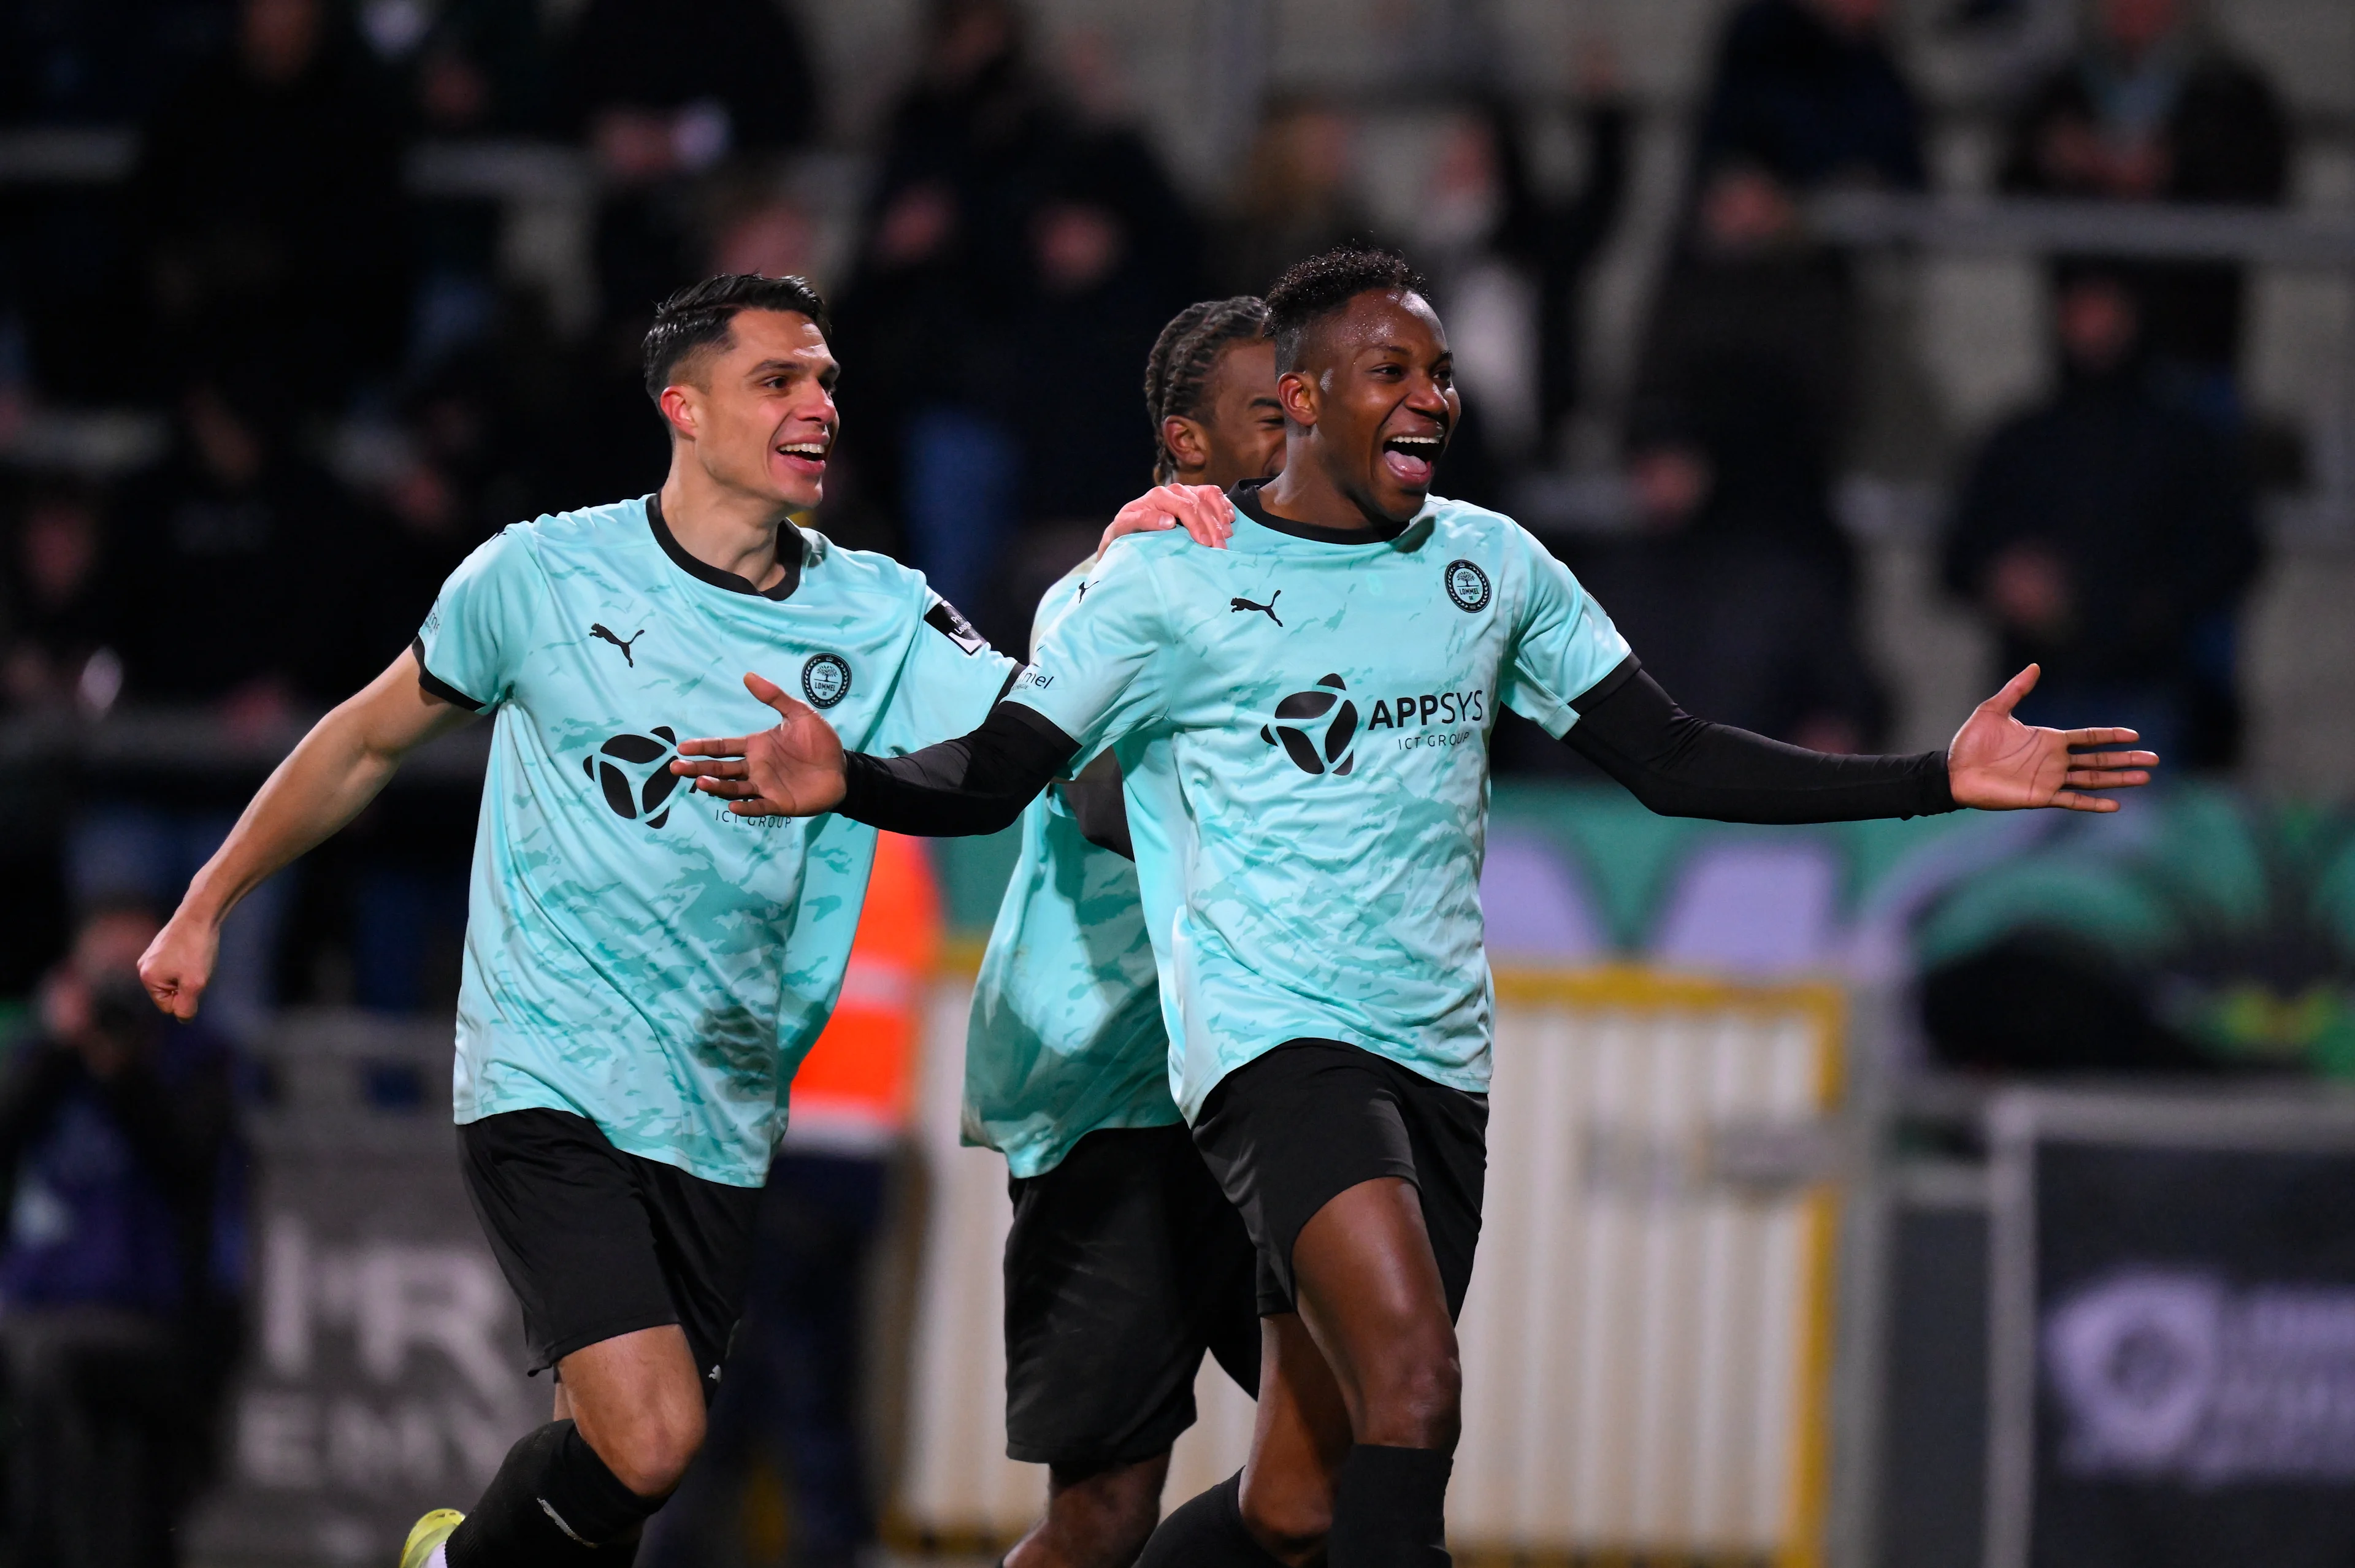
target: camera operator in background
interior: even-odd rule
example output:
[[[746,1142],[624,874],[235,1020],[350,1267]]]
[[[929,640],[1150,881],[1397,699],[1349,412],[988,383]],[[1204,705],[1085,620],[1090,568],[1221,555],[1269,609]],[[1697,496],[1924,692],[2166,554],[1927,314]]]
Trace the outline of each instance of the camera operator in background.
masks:
[[[243,1165],[234,1118],[235,1060],[218,1035],[160,1017],[147,998],[134,965],[158,925],[147,909],[118,904],[86,915],[69,954],[42,987],[37,1027],[13,1048],[0,1077],[0,1209],[10,1220],[0,1254],[0,1334],[12,1412],[7,1456],[10,1560],[77,1568],[167,1568],[179,1561],[172,1534],[211,1468],[219,1403],[240,1336]]]

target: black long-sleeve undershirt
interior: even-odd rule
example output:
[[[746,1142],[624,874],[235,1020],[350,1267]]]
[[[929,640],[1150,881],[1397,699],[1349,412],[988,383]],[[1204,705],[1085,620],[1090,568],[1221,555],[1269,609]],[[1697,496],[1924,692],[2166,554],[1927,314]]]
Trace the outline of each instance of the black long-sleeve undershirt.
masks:
[[[1686,715],[1631,656],[1572,705],[1581,719],[1564,739],[1657,814],[1747,823],[1790,824],[1930,815],[1955,809],[1942,752],[1898,756],[1845,756],[1816,752]],[[964,737],[890,760],[855,752],[846,757],[846,793],[837,813],[887,830],[931,837],[996,833],[1014,822],[1027,803],[1060,774],[1079,748],[1059,727],[1022,703],[1000,701],[979,728]]]

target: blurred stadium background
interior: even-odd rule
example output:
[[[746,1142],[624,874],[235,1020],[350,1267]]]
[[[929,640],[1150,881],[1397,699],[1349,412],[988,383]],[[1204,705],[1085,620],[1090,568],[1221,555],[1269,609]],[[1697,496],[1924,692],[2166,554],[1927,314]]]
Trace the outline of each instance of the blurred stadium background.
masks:
[[[1492,1213],[1466,1325],[1469,1421],[1452,1513],[1475,1561],[1873,1564],[2345,1563],[2355,1550],[2355,9],[2341,0],[0,0],[0,992],[12,1044],[0,1073],[0,1551],[19,1565],[381,1563],[421,1507],[467,1501],[546,1394],[519,1377],[512,1309],[457,1189],[446,1124],[449,1030],[483,735],[438,742],[360,822],[240,912],[202,1029],[157,1029],[127,965],[252,786],[312,718],[404,646],[444,572],[507,520],[651,490],[664,453],[634,361],[653,301],[710,271],[807,272],[837,304],[845,434],[819,528],[913,561],[1003,645],[1149,468],[1140,366],[1167,315],[1347,236],[1398,243],[1433,277],[1469,410],[1440,488],[1511,511],[1575,568],[1688,708],[1827,750],[1934,746],[2010,667],[2041,658],[2048,722],[2130,721],[2170,760],[2166,784],[2115,818],[1981,817],[1770,832],[1652,818],[1526,726],[1500,729],[1487,893],[1503,1001]],[[647,1547],[648,1563],[829,1564],[1002,1548],[1043,1487],[997,1454],[998,1158],[955,1145],[964,992],[1013,851],[987,840],[891,848],[837,1026],[797,1089],[751,1323],[709,1456]],[[1248,1435],[1248,1404],[1211,1377],[1171,1496],[1226,1473]]]

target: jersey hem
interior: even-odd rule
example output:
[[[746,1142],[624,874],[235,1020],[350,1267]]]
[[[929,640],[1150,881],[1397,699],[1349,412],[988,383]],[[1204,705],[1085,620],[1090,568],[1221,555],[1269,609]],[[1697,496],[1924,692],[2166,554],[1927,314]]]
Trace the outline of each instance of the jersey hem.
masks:
[[[1485,1095],[1489,1091],[1492,1073],[1444,1071],[1383,1049],[1383,1043],[1341,1030],[1320,1034],[1294,1032],[1259,1045],[1246,1056],[1220,1063],[1216,1072],[1200,1085],[1198,1093],[1191,1083],[1180,1104],[1181,1116],[1190,1127],[1198,1119],[1203,1104],[1224,1078],[1273,1051],[1298,1040],[1314,1040],[1329,1041],[1362,1050],[1440,1085],[1464,1093]]]
[[[627,1154],[671,1167],[703,1180],[735,1188],[760,1188],[766,1183],[767,1167],[765,1161],[759,1174],[748,1174],[740,1165],[722,1165],[693,1157],[677,1147],[618,1130],[591,1110],[572,1102],[552,1089],[542,1094],[504,1094],[489,1104],[480,1102],[456,1109],[453,1122],[462,1127],[493,1115],[531,1109],[549,1109],[580,1115],[591,1122],[614,1148]]]
[[[1139,1130],[1189,1124],[1189,1118],[1173,1105],[1167,1115],[1153,1112],[1148,1119],[1115,1116],[1100,1119],[1067,1137],[1060,1136],[1047,1143],[1043,1155],[1034,1148],[1010,1152],[999,1145],[971,1136],[970,1130],[960,1130],[960,1143],[962,1147],[991,1148],[1006,1157],[1010,1177],[1026,1179],[1044,1175],[1061,1164],[1080,1141],[1093,1132],[1106,1130]]]

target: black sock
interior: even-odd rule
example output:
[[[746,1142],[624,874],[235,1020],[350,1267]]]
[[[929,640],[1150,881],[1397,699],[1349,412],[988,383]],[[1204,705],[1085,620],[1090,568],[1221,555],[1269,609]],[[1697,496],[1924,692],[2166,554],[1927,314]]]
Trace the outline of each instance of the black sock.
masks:
[[[1240,1472],[1172,1510],[1150,1537],[1134,1568],[1284,1568],[1281,1562],[1264,1550],[1244,1527],[1240,1507]]]
[[[634,1558],[640,1527],[663,1500],[640,1498],[616,1478],[569,1420],[546,1424],[517,1443],[475,1508],[448,1540],[445,1554],[449,1568],[558,1568],[579,1563],[612,1568]]]
[[[1453,1456],[1441,1451],[1361,1444],[1353,1447],[1344,1462],[1337,1491],[1328,1547],[1329,1568],[1445,1568],[1452,1561],[1444,1546],[1444,1510]]]

